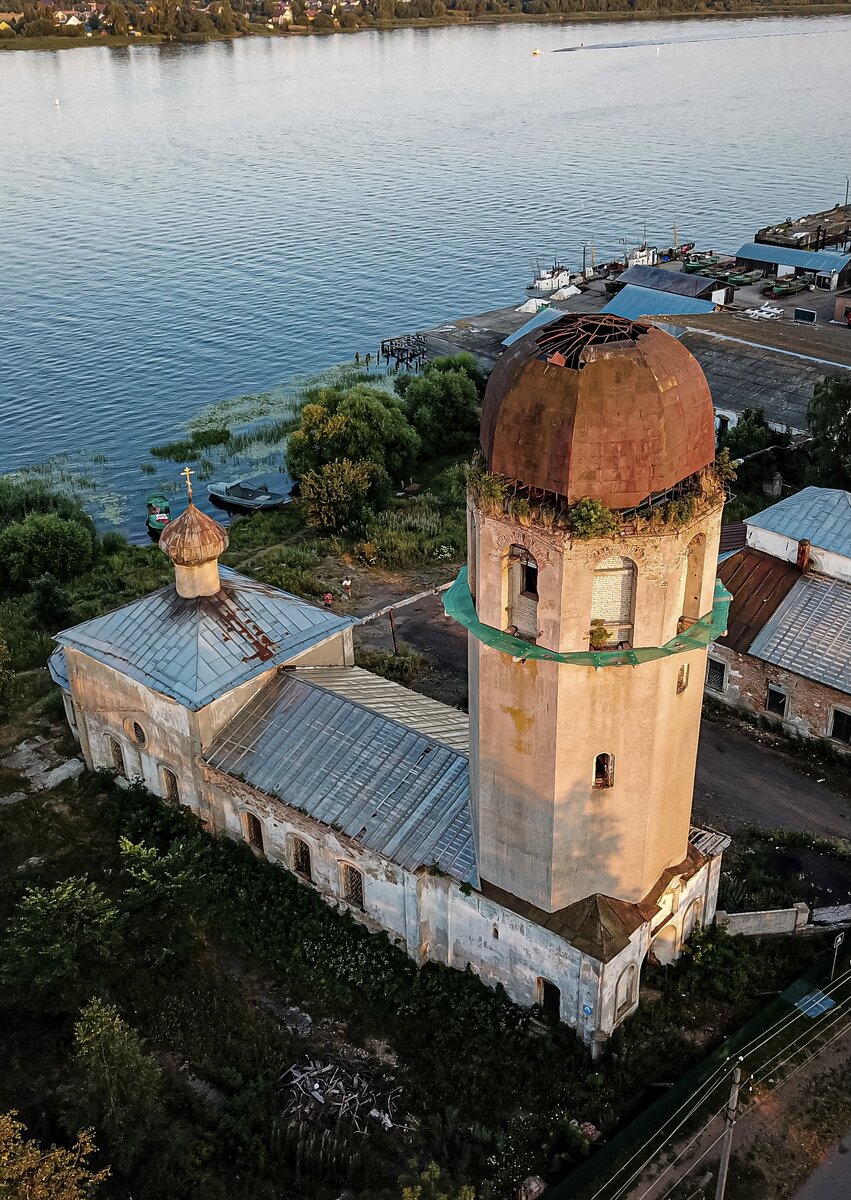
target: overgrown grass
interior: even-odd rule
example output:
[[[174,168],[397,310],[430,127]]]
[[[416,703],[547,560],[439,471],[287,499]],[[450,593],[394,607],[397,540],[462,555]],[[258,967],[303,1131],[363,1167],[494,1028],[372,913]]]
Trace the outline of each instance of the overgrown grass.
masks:
[[[397,654],[392,651],[363,649],[356,650],[355,657],[356,665],[364,668],[391,681],[407,685],[421,680],[431,672],[433,666],[425,656],[402,643]]]
[[[210,447],[226,445],[230,440],[232,434],[228,428],[206,428],[193,431],[186,438],[152,447],[149,452],[156,459],[180,462],[196,459],[201,451]]]
[[[752,827],[736,838],[724,857],[719,893],[719,907],[731,912],[754,911],[789,907],[800,900],[812,905],[851,902],[851,842],[840,838],[828,837],[787,829],[764,830]]]

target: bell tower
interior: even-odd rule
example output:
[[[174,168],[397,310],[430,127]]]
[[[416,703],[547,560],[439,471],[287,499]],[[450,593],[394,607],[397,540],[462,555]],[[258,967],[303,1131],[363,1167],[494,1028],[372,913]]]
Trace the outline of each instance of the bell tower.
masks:
[[[707,643],[724,628],[726,607],[714,594],[723,487],[714,470],[714,414],[708,386],[697,362],[677,340],[657,329],[611,316],[567,315],[519,340],[503,355],[489,381],[482,416],[482,462],[469,472],[469,566],[461,619],[469,631],[471,778],[474,829],[481,880],[549,914],[595,894],[637,904],[659,894],[687,854]]]

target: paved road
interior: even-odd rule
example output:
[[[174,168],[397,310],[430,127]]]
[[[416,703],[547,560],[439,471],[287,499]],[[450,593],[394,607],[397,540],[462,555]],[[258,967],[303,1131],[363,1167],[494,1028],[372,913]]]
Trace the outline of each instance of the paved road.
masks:
[[[795,1195],[794,1200],[848,1200],[851,1195],[851,1132],[833,1150],[825,1160],[810,1176],[805,1184]]]
[[[851,801],[839,795],[825,783],[819,784],[817,774],[804,775],[803,770],[815,770],[807,766],[800,770],[793,760],[736,731],[714,722],[704,721],[699,745],[694,804],[695,817],[732,833],[748,823],[770,828],[782,827],[829,835],[851,836]]]

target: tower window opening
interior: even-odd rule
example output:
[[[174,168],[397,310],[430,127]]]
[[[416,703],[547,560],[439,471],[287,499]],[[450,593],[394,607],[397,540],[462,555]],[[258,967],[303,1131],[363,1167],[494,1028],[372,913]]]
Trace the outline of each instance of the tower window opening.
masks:
[[[126,770],[123,751],[121,744],[116,738],[110,736],[107,740],[111,763],[112,768],[118,775],[126,778]]]
[[[162,768],[161,775],[162,779],[163,797],[168,803],[175,804],[179,803],[179,789],[177,777],[170,769]]]
[[[598,789],[611,788],[614,784],[614,755],[604,753],[596,756],[594,766],[594,788]]]
[[[363,911],[364,905],[364,890],[362,873],[356,868],[348,864],[342,864],[341,875],[343,895],[350,905]]]
[[[291,843],[291,859],[294,872],[308,881],[312,880],[311,855],[309,845],[298,837],[293,837]]]
[[[702,590],[706,544],[704,536],[700,533],[692,539],[687,549],[683,585],[681,613],[678,623],[678,632],[682,632],[701,618],[701,595]]]
[[[559,1018],[561,1014],[561,995],[560,990],[555,984],[544,978],[539,978],[537,982],[537,988],[538,1002],[545,1012]]]
[[[689,664],[687,663],[680,666],[677,679],[677,685],[676,690],[677,694],[682,694],[686,689],[688,685],[689,675]]]
[[[259,854],[265,854],[262,822],[256,815],[247,811],[244,815],[244,823],[246,839],[253,850]]]
[[[591,627],[598,630],[604,629],[609,633],[608,648],[629,648],[633,641],[634,604],[636,565],[630,558],[614,556],[600,562],[593,573]],[[602,649],[605,647],[595,644],[592,649]]]
[[[539,634],[538,625],[538,564],[532,555],[522,546],[512,545],[508,551],[507,572],[508,598],[507,613],[508,618],[507,629],[516,636],[532,642],[536,641]]]

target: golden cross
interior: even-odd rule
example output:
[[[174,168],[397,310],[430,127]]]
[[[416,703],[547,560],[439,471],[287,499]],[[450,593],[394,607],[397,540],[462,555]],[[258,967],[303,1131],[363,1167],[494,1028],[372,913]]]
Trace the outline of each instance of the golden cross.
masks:
[[[192,491],[191,477],[194,473],[187,465],[181,473],[181,475],[185,478],[189,501],[191,501],[193,492]]]

